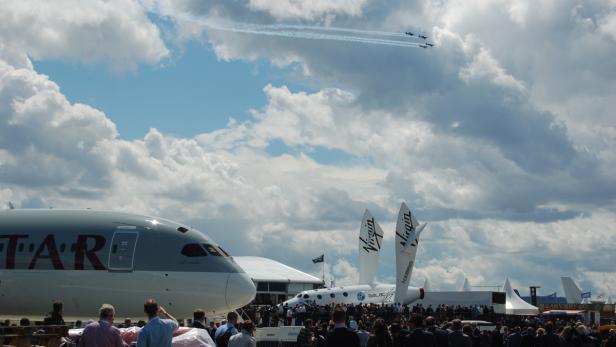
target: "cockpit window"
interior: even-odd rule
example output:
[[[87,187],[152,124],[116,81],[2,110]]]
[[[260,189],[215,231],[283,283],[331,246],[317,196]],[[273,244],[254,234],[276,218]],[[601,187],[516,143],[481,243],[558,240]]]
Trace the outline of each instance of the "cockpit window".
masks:
[[[203,244],[203,245],[209,254],[213,255],[214,256],[222,256],[222,255],[213,245],[207,244]]]
[[[182,249],[181,253],[185,256],[190,257],[198,257],[207,256],[208,254],[204,248],[200,245],[198,244],[186,244]]]
[[[299,298],[303,295],[301,293],[297,295],[297,298]]]
[[[304,299],[308,299],[309,297],[309,295],[308,294],[304,294],[303,297]]]
[[[231,256],[222,248],[223,247],[218,246],[218,250],[220,250],[220,251],[224,256],[229,257]]]

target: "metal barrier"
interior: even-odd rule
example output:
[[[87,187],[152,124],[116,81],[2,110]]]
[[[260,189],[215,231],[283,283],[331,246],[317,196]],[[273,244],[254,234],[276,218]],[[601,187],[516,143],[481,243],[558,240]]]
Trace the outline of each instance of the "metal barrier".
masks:
[[[289,347],[296,346],[297,337],[302,327],[300,326],[285,326],[281,327],[268,327],[255,329],[255,337],[258,347]]]

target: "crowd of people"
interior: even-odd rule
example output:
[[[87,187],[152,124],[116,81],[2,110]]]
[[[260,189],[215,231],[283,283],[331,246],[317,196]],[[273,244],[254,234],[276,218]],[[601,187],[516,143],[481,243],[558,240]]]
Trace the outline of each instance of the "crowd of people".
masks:
[[[193,318],[190,322],[191,327],[205,330],[217,347],[256,347],[255,327],[290,325],[301,326],[297,340],[297,347],[396,347],[400,346],[421,347],[616,347],[616,331],[611,329],[606,336],[599,335],[594,326],[586,326],[581,322],[561,319],[545,320],[540,317],[513,317],[495,314],[491,307],[471,306],[467,307],[442,305],[434,308],[430,306],[382,305],[301,305],[294,308],[275,306],[246,306],[243,311],[247,319],[241,322],[236,312],[228,313],[225,320],[219,323],[207,319],[204,310],[195,310]],[[77,345],[83,347],[126,347],[118,328],[140,327],[135,343],[137,347],[170,346],[174,333],[182,323],[170,314],[152,298],[144,302],[144,315],[148,318],[135,324],[128,318],[121,323],[115,322],[115,308],[106,303],[99,309],[99,319],[88,323],[79,338]],[[43,322],[47,325],[64,325],[61,302],[55,302],[52,311]],[[466,324],[466,319],[479,319],[494,322],[494,326],[487,329],[470,321]],[[28,319],[22,319],[20,325],[30,325]],[[82,324],[75,322],[76,327]]]
[[[339,305],[352,317],[379,317],[384,319],[386,323],[391,324],[394,320],[407,319],[413,314],[420,314],[424,316],[431,316],[440,321],[449,320],[456,318],[468,320],[479,320],[494,321],[500,319],[503,315],[495,314],[493,306],[473,305],[469,306],[453,305],[439,305],[435,307],[431,305],[425,306],[418,304],[412,306],[396,304],[381,305],[377,304],[364,304],[356,305],[350,304],[348,305]],[[259,327],[265,327],[285,325],[292,325],[301,326],[304,319],[310,318],[313,322],[330,320],[335,307],[331,305],[299,305],[295,307],[265,306],[246,306],[241,310]]]

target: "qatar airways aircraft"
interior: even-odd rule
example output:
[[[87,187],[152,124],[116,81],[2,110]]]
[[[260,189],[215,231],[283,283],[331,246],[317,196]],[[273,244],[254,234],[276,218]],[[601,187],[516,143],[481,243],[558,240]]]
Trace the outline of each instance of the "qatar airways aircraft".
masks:
[[[282,304],[283,306],[294,307],[301,304],[316,304],[320,305],[339,304],[386,304],[397,303],[408,304],[424,298],[424,288],[409,287],[410,278],[415,260],[420,235],[426,224],[419,226],[418,222],[407,206],[403,202],[399,214],[396,229],[396,247],[397,285],[376,283],[374,279],[376,273],[383,235],[383,231],[369,211],[365,211],[360,230],[359,243],[360,270],[359,268],[360,281],[359,285],[354,285],[303,291]]]
[[[54,300],[62,300],[64,304],[64,315],[72,317],[93,317],[102,303],[114,304],[119,316],[142,317],[144,300],[154,298],[172,314],[179,317],[189,317],[197,307],[209,312],[220,313],[240,308],[254,299],[256,290],[253,282],[228,254],[199,231],[169,220],[125,213],[87,210],[13,210],[0,211],[0,316],[40,317],[49,311]]]

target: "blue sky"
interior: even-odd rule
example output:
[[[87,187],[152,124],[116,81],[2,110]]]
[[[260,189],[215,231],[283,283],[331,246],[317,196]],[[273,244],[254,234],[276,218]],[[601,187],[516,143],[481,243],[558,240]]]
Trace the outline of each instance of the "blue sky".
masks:
[[[251,118],[249,110],[262,107],[266,101],[262,88],[269,83],[276,85],[284,84],[292,89],[310,90],[309,86],[301,84],[301,80],[294,78],[293,68],[275,68],[267,61],[246,62],[241,60],[225,61],[219,60],[209,46],[198,42],[191,42],[173,53],[171,58],[155,66],[139,65],[137,69],[126,71],[117,71],[104,64],[87,65],[59,60],[34,60],[36,70],[47,75],[61,86],[61,90],[71,102],[85,103],[101,110],[118,126],[120,137],[124,139],[138,139],[143,137],[151,127],[172,135],[186,137],[223,128],[231,117],[241,122]]]
[[[357,234],[363,209],[369,208],[386,231],[386,245],[390,245],[395,216],[402,200],[429,224],[413,276],[416,285],[428,277],[436,288],[457,289],[467,276],[473,284],[502,283],[507,276],[519,287],[540,283],[547,294],[560,289],[559,277],[567,274],[595,292],[615,293],[616,273],[606,265],[614,263],[616,212],[616,126],[613,115],[616,74],[612,66],[616,50],[616,10],[610,1],[442,1],[377,2],[369,0],[261,1],[132,1],[76,3],[64,0],[19,6],[18,2],[0,2],[0,113],[0,199],[22,206],[117,209],[175,219],[202,229],[234,254],[268,256],[307,271],[315,271],[309,260],[325,252],[329,258],[327,272],[341,283],[354,283],[357,273]],[[411,27],[427,34],[435,48],[420,49],[407,37],[397,35]],[[393,278],[392,251],[385,251],[379,276],[383,281]]]

